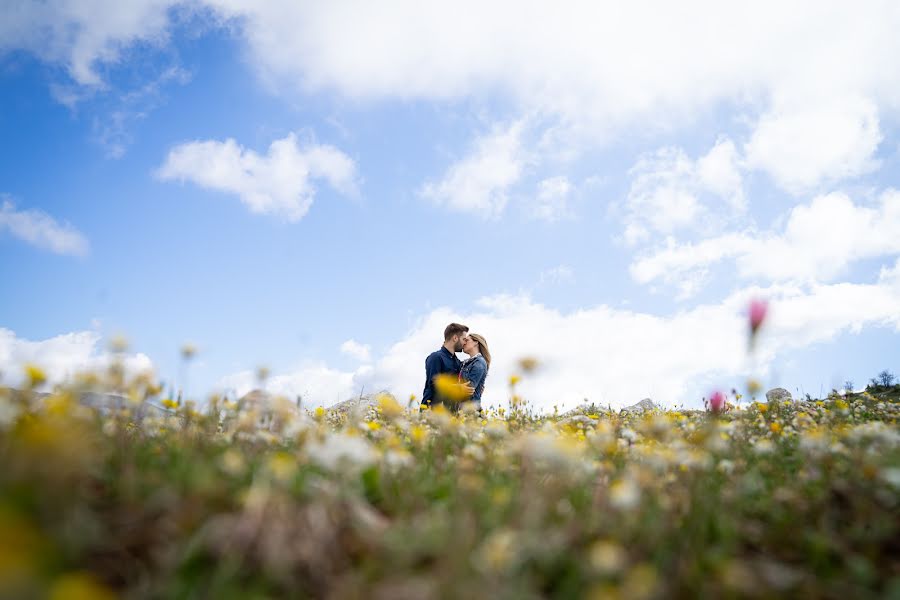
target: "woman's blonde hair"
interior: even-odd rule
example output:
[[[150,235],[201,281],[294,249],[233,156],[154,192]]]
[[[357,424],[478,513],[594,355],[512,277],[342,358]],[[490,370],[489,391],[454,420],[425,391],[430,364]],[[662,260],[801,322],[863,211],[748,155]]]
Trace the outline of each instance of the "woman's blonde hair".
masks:
[[[469,334],[469,337],[476,341],[479,346],[479,351],[485,359],[489,368],[491,361],[491,357],[489,349],[486,341],[484,337],[479,334]]]

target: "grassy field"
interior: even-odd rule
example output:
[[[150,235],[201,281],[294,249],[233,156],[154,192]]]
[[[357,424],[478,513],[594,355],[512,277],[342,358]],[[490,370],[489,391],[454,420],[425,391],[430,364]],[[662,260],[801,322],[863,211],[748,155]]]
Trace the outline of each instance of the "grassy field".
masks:
[[[0,390],[0,597],[33,598],[545,598],[768,597],[881,598],[900,595],[900,445],[898,389],[790,403],[745,402],[718,412],[597,413],[538,418],[522,411],[454,415],[406,409],[389,395],[357,413],[303,409],[277,398],[242,406],[215,399],[200,413],[190,404],[174,407],[170,415],[142,416],[142,404],[163,399],[149,379],[124,382],[116,369],[40,399],[30,391]],[[76,401],[85,388],[116,389],[131,400],[128,407],[103,414]],[[43,374],[31,371],[32,384],[39,385]]]

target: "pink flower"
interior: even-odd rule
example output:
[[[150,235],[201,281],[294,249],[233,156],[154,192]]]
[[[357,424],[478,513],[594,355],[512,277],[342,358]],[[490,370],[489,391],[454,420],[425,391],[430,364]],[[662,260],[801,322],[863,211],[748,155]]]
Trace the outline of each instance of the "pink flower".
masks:
[[[722,392],[718,391],[714,391],[711,395],[709,401],[709,405],[713,412],[717,412],[721,411],[725,404],[725,396]]]
[[[754,299],[750,302],[749,309],[749,320],[751,332],[751,335],[755,335],[764,321],[768,310],[768,301],[761,299]]]

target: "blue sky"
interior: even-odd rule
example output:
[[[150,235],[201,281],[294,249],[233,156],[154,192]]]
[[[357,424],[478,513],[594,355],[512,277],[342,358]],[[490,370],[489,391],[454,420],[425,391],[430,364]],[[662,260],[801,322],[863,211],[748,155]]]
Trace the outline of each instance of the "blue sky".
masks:
[[[884,367],[895,371],[900,325],[900,208],[895,29],[900,13],[888,2],[813,14],[815,3],[788,13],[762,3],[750,14],[727,13],[716,3],[698,3],[680,15],[652,3],[610,13],[589,3],[564,12],[500,5],[480,10],[477,25],[436,5],[396,4],[374,13],[368,5],[212,2],[13,3],[9,22],[0,28],[0,279],[0,371],[13,383],[28,361],[47,365],[55,381],[110,360],[106,345],[116,333],[128,336],[131,369],[152,368],[163,381],[180,386],[179,347],[189,341],[200,350],[188,370],[188,393],[198,397],[217,388],[240,394],[256,386],[255,369],[266,365],[270,390],[327,405],[366,390],[421,394],[424,356],[439,345],[445,323],[459,319],[488,338],[495,360],[485,398],[502,405],[518,358],[537,355],[544,367],[523,383],[523,392],[537,407],[572,406],[586,398],[622,406],[648,396],[668,404],[696,405],[712,388],[742,387],[748,377],[816,395],[851,379],[859,386]],[[744,309],[753,296],[769,299],[773,313],[754,356],[747,356]]]

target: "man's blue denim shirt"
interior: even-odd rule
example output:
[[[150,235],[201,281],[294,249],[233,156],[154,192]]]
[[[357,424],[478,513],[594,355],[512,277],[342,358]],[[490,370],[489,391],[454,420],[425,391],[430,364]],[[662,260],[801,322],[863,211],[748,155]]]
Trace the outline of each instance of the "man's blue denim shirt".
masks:
[[[430,354],[425,360],[426,380],[422,400],[422,404],[430,407],[435,395],[434,379],[437,375],[445,373],[455,376],[459,374],[462,363],[456,355],[442,346],[440,349]]]

